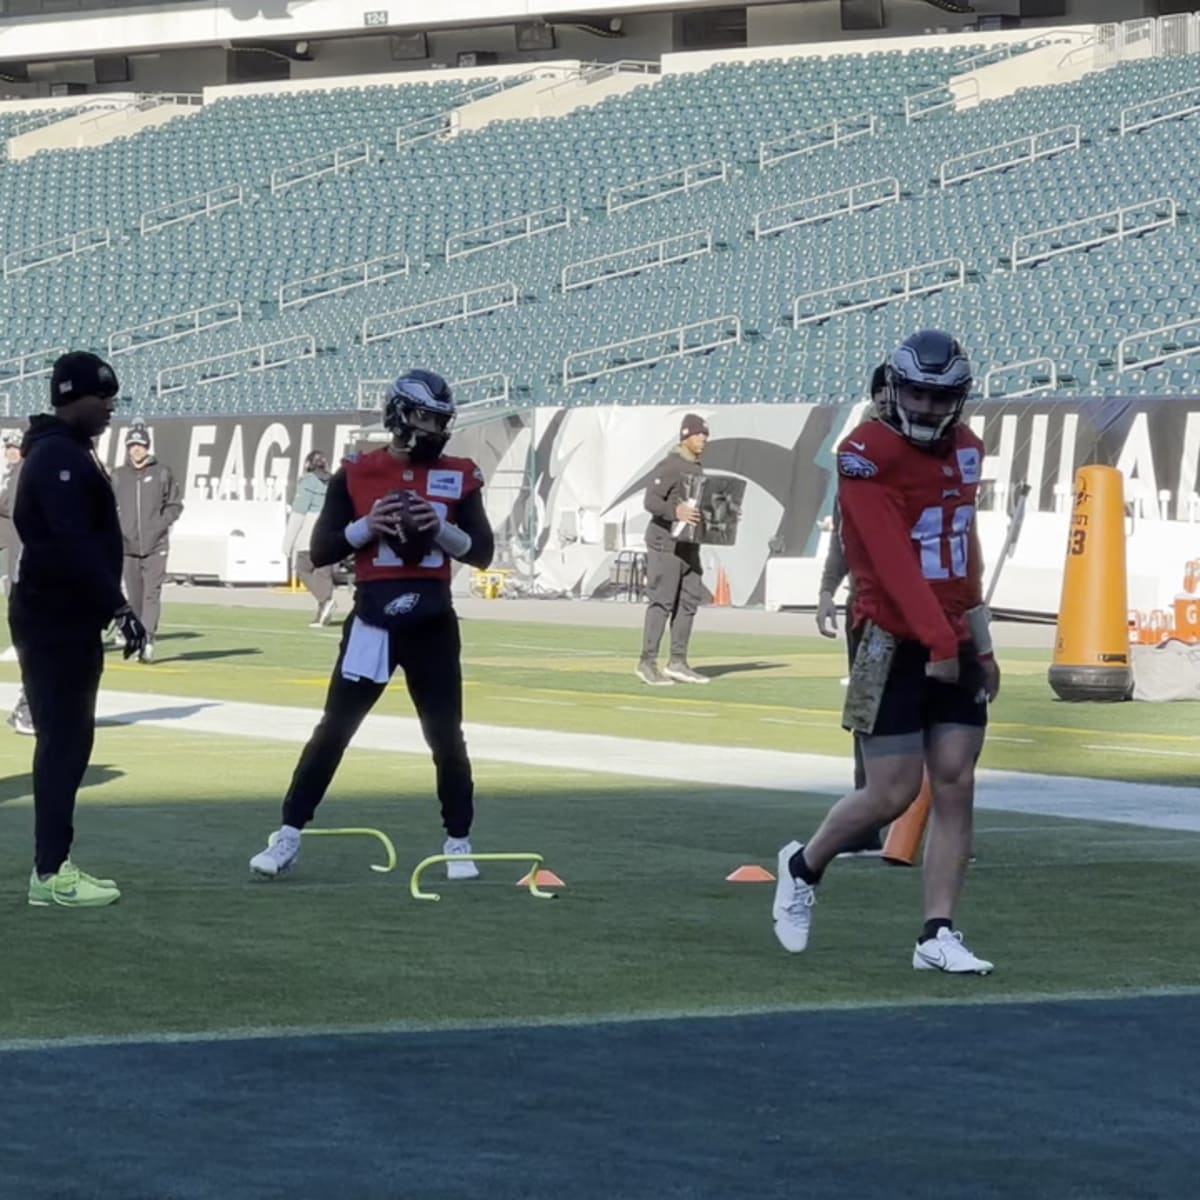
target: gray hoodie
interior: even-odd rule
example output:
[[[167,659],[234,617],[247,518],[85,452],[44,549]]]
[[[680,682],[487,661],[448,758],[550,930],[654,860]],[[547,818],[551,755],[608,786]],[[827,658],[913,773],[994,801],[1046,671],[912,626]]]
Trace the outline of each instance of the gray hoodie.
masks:
[[[168,468],[150,456],[140,469],[127,463],[114,471],[113,484],[119,514],[125,556],[144,557],[167,550],[169,529],[180,515],[183,507],[180,490]]]

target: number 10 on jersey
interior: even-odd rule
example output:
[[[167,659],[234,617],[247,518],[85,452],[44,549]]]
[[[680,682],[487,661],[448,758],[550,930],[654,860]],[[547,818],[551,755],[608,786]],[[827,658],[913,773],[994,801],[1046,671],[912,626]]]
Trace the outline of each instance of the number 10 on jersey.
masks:
[[[932,581],[966,578],[968,572],[969,536],[975,514],[974,505],[961,505],[952,510],[947,529],[946,510],[940,506],[932,506],[923,510],[910,535],[918,546],[923,577]]]

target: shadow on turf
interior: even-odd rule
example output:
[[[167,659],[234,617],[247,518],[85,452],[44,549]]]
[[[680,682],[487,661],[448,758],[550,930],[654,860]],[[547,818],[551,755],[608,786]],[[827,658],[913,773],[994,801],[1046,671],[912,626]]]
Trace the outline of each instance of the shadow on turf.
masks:
[[[711,678],[716,678],[724,675],[731,674],[765,670],[780,669],[787,665],[783,663],[759,661],[743,662],[709,665],[697,669],[698,673]]]
[[[19,799],[32,797],[33,787],[32,774],[26,773],[17,775],[0,777],[0,805]],[[102,785],[124,776],[125,772],[112,766],[102,764],[90,766],[87,770],[81,786],[86,787]]]
[[[218,650],[201,650],[185,652],[157,660],[163,662],[205,661],[210,660],[258,655],[262,653],[260,648],[242,648]]]
[[[98,718],[96,724],[98,728],[109,728],[126,726],[148,721],[182,720],[208,708],[217,706],[214,702],[198,702],[193,704],[170,707],[164,707],[124,713],[114,717]]]

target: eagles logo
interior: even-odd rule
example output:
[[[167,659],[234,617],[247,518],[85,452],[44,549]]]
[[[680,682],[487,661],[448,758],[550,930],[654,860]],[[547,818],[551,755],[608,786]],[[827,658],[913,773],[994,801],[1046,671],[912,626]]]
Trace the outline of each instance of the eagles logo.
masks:
[[[878,475],[878,466],[864,455],[850,451],[844,451],[838,454],[839,474],[851,478],[870,478]]]

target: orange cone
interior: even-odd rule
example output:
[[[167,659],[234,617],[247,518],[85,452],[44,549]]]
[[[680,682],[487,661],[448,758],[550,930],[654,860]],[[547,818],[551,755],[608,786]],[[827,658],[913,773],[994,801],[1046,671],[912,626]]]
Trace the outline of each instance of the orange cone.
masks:
[[[731,592],[727,574],[724,568],[718,568],[716,584],[713,599],[713,606],[731,606]]]
[[[1049,684],[1059,698],[1068,701],[1121,701],[1128,698],[1132,685],[1128,626],[1125,519],[1122,472],[1108,466],[1088,465],[1077,471],[1074,484],[1074,499],[1061,596],[1053,664],[1049,670]]]
[[[931,795],[930,785],[926,776],[923,780],[918,796],[905,812],[891,824],[882,853],[883,860],[894,865],[912,866],[919,855],[930,813]]]
[[[565,882],[553,872],[547,869],[539,869],[536,876],[537,887],[545,888],[566,887]],[[528,873],[517,883],[517,887],[528,887],[530,883],[530,874]]]
[[[743,883],[775,882],[775,875],[760,866],[751,864],[739,867],[726,877],[726,882]]]

